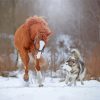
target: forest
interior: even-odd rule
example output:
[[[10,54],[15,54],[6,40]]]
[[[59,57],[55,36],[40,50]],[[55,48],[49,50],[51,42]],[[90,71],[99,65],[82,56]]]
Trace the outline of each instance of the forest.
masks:
[[[55,73],[60,69],[60,65],[64,62],[67,56],[70,49],[73,48],[77,48],[80,52],[83,59],[84,59],[85,65],[87,69],[86,79],[95,79],[100,80],[100,0],[0,0],[0,75],[3,75],[3,72],[8,71],[14,71],[19,69],[23,69],[23,64],[21,63],[19,53],[18,55],[14,44],[14,36],[15,32],[20,25],[23,24],[28,17],[36,15],[44,17],[47,21],[53,32],[53,36],[50,39],[45,49],[43,54],[44,58],[42,62],[46,63],[45,64],[42,69],[44,71],[51,72],[51,77],[54,71]],[[30,69],[34,71],[34,63],[33,58],[30,64]]]

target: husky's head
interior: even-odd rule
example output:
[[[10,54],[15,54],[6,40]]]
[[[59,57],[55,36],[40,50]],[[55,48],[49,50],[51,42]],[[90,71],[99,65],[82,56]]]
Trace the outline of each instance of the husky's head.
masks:
[[[70,67],[66,61],[65,63],[61,65],[62,69],[64,72],[69,71],[73,70],[72,69],[71,66]]]
[[[74,56],[70,56],[68,60],[65,62],[68,63],[69,66],[73,67],[75,64],[76,66],[77,60]]]

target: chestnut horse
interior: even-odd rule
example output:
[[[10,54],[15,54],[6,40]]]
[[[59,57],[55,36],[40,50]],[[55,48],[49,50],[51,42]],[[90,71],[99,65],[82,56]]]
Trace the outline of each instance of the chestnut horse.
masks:
[[[29,65],[28,67],[29,61],[29,57],[28,53],[32,53],[33,57],[36,59],[36,63],[35,68],[37,72],[37,77],[39,85],[40,86],[44,85],[42,83],[42,77],[40,68],[40,64],[39,63],[42,52],[47,42],[48,38],[51,34],[51,31],[47,23],[42,17],[34,16],[33,17],[29,17],[24,24],[23,24],[19,27],[15,33],[14,41],[15,45],[15,46],[17,49],[19,53],[23,63],[25,67],[24,67],[25,69],[24,80],[27,81],[29,80],[28,69],[29,71]]]

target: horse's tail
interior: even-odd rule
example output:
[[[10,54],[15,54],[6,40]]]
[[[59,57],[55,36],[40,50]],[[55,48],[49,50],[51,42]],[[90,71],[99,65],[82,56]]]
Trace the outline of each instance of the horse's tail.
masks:
[[[16,50],[16,55],[15,66],[17,67],[19,57],[18,56],[18,50]]]

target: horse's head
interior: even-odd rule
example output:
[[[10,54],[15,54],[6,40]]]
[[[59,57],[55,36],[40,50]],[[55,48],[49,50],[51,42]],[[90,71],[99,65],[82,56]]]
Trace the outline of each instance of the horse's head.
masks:
[[[33,41],[35,45],[36,49],[39,49],[40,45],[39,43],[41,39],[42,40],[45,42],[47,42],[49,36],[52,34],[50,29],[47,23],[43,18],[43,17],[34,16],[32,17],[31,17],[26,20],[26,24],[24,24],[28,27],[30,36]]]
[[[43,18],[43,17],[34,16],[29,18],[26,20],[26,22],[30,27],[31,25],[31,34],[33,38],[35,36],[33,35],[38,35],[40,39],[41,38],[44,38],[42,39],[48,38],[51,34],[52,33],[47,23]]]

